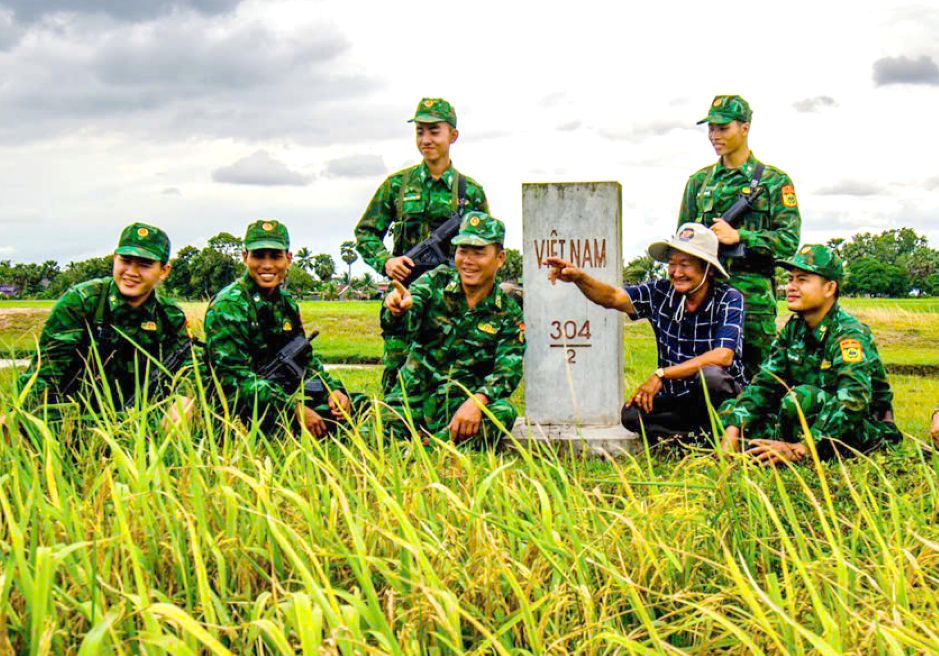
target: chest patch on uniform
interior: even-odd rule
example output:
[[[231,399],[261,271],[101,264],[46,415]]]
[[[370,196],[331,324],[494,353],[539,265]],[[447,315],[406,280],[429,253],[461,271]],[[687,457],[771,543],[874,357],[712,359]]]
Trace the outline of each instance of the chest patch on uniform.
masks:
[[[477,326],[479,330],[488,334],[494,335],[498,332],[496,328],[490,323],[481,323]]]
[[[141,323],[141,329],[148,331],[157,331],[157,324],[153,321],[146,321]]]
[[[292,329],[292,325],[290,321],[286,319],[283,324],[283,330],[286,332],[290,332]]]
[[[403,199],[404,202],[420,201],[423,196],[419,193],[411,193],[405,195]]]
[[[863,349],[861,343],[855,339],[844,339],[839,344],[843,360],[847,363],[857,363],[863,361]]]
[[[781,191],[782,195],[782,200],[784,207],[793,208],[797,207],[797,199],[793,185],[787,185],[782,187]]]
[[[825,370],[830,369],[832,365],[831,361],[827,360],[823,360],[820,365],[820,369]]]

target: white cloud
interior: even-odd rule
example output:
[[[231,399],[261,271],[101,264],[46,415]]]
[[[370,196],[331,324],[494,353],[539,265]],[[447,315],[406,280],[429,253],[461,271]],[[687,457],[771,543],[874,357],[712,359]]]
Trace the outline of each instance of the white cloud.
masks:
[[[329,177],[343,177],[352,178],[377,176],[386,173],[387,169],[380,155],[359,154],[342,157],[328,161],[325,166],[324,174]]]
[[[216,169],[211,176],[216,182],[240,185],[277,186],[304,186],[311,182],[312,176],[302,174],[291,170],[283,163],[275,159],[264,150],[260,150],[229,165]]]
[[[903,56],[897,57],[885,57],[873,62],[873,75],[875,83],[879,86],[894,84],[908,84],[939,85],[939,67],[929,56],[923,55],[914,59]]]

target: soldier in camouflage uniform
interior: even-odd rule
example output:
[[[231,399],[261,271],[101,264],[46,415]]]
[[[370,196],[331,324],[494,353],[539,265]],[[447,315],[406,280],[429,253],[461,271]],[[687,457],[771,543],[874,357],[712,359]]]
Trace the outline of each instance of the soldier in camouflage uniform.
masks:
[[[398,281],[384,303],[389,312],[382,317],[387,328],[398,328],[404,323],[411,338],[399,383],[385,398],[394,418],[404,417],[406,405],[418,429],[457,442],[474,439],[492,444],[498,441],[502,430],[481,411],[483,405],[507,431],[513,426],[518,411],[508,400],[520,381],[525,344],[522,314],[518,306],[495,282],[497,272],[504,262],[504,224],[482,212],[468,212],[463,220],[458,235],[454,238],[456,271],[444,265],[420,277],[407,290]],[[400,435],[406,430],[401,420],[390,422],[392,432]]]
[[[835,454],[850,455],[853,450],[867,452],[886,444],[899,442],[900,434],[893,422],[892,393],[870,329],[838,305],[838,289],[843,273],[842,262],[835,252],[824,246],[803,246],[793,258],[777,263],[790,271],[787,293],[788,307],[796,314],[781,331],[761,369],[738,399],[726,402],[719,411],[726,427],[725,450],[738,450],[745,439],[747,452],[764,465],[804,459],[808,452],[799,415],[801,409],[820,458],[832,458]]]
[[[457,172],[450,159],[450,147],[459,137],[455,110],[447,101],[437,98],[423,98],[419,104],[412,119],[416,126],[416,144],[424,159],[420,164],[394,173],[385,180],[376,192],[355,229],[356,247],[363,260],[381,275],[400,281],[405,279],[414,263],[404,255],[411,248],[423,241],[454,212],[460,208],[460,178],[465,179],[465,196],[463,206],[466,210],[489,211],[484,189],[476,181]],[[406,336],[383,332],[384,346],[383,390],[389,393],[396,382],[398,370],[406,358]],[[393,238],[392,251],[385,248],[384,239],[389,230]]]
[[[744,345],[744,363],[748,378],[753,377],[767,356],[776,332],[775,260],[791,257],[795,252],[800,239],[801,220],[793,184],[789,176],[778,168],[761,164],[749,149],[747,140],[752,112],[745,100],[737,95],[715,96],[708,114],[700,123],[708,123],[710,140],[720,160],[695,172],[687,181],[677,224],[700,222],[714,230],[725,250],[743,243],[743,257],[721,258],[731,277],[729,283],[743,293],[746,305]],[[736,228],[720,218],[740,196],[751,192],[751,183],[762,165],[759,186],[763,188]]]
[[[160,228],[142,223],[134,223],[124,228],[114,255],[112,277],[89,280],[70,288],[55,305],[43,328],[37,353],[19,380],[20,387],[29,387],[30,398],[38,402],[57,403],[80,399],[94,400],[119,409],[124,407],[157,371],[155,362],[164,362],[170,354],[180,350],[182,356],[180,368],[191,364],[191,341],[184,312],[176,303],[156,295],[155,288],[169,273],[170,240]],[[171,409],[171,416],[178,420],[180,411],[192,407],[188,397]]]
[[[352,411],[351,401],[340,380],[330,375],[316,355],[310,353],[306,368],[306,378],[319,377],[329,392],[327,400],[302,399],[302,390],[286,389],[279,384],[261,377],[258,373],[293,338],[304,333],[298,304],[282,285],[292,260],[287,227],[275,220],[260,220],[249,225],[244,240],[243,260],[248,270],[243,276],[220,291],[211,302],[205,316],[206,356],[213,375],[238,416],[247,423],[257,416],[265,430],[272,427],[284,412],[291,421],[294,415],[316,437],[324,436],[338,422],[344,421]]]

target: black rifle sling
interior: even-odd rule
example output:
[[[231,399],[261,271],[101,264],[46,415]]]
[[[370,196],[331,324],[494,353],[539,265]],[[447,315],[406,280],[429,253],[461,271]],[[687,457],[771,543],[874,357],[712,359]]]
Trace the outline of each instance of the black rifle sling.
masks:
[[[765,169],[765,165],[761,162],[759,162],[756,167],[754,171],[754,177],[751,179],[749,188],[750,192],[750,198],[755,198],[755,193],[761,180],[763,174]]]

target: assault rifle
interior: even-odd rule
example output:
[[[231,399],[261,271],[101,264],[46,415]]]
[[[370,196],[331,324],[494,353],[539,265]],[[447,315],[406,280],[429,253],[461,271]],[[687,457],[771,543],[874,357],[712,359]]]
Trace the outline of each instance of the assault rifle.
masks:
[[[311,409],[326,402],[328,397],[328,393],[325,386],[319,376],[304,381],[304,376],[312,351],[311,341],[318,336],[319,331],[314,330],[309,337],[305,337],[301,332],[297,334],[286,343],[275,355],[273,359],[258,370],[257,374],[264,379],[277,384],[289,393],[294,392],[303,381],[304,403]]]
[[[446,221],[435,229],[427,239],[408,250],[404,255],[412,260],[414,265],[402,283],[406,287],[422,274],[444,264],[454,266],[450,253],[452,239],[459,231],[466,205],[466,178],[458,173],[458,203],[457,210],[452,213]]]
[[[742,217],[753,208],[755,201],[763,193],[763,188],[759,184],[765,166],[760,162],[754,172],[754,176],[749,186],[743,190],[733,204],[720,218],[736,229],[739,229],[739,223]],[[719,248],[719,257],[733,259],[746,257],[746,245],[741,242],[731,245],[721,244]]]

